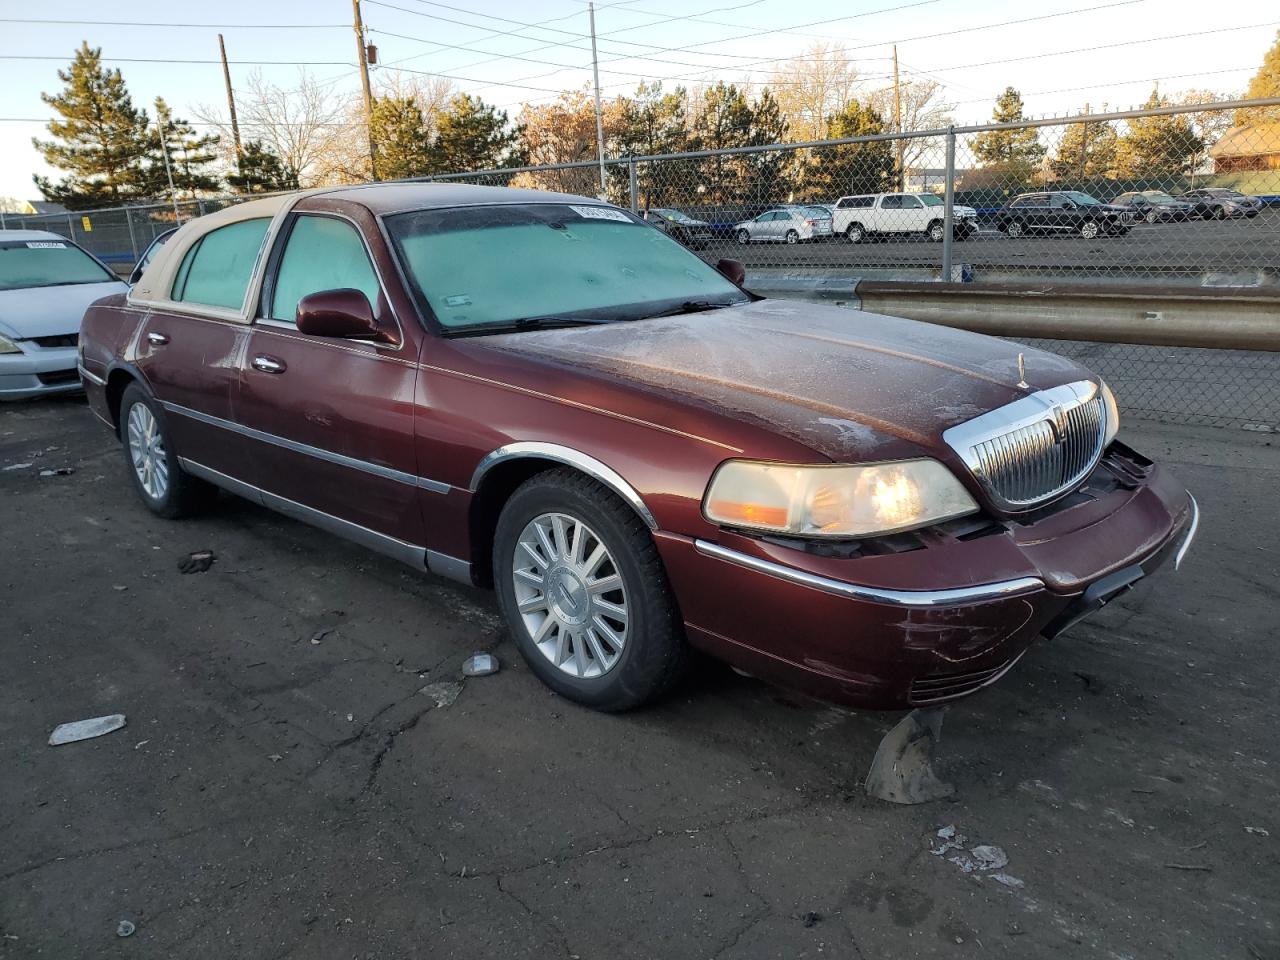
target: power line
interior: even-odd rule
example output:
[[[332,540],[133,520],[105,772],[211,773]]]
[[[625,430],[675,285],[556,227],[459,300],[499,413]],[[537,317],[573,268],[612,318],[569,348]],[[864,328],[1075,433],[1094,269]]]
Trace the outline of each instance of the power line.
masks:
[[[101,62],[178,64],[182,65],[199,65],[206,64],[219,65],[223,62],[219,59],[139,58],[118,57],[100,57]],[[227,63],[234,65],[263,66],[355,66],[345,61],[283,61],[261,60],[232,60]],[[0,54],[0,60],[67,61],[66,55],[34,55]]]
[[[289,24],[227,24],[172,22],[148,22],[124,21],[0,18],[1,23],[59,25],[81,25],[176,28],[225,29],[327,29],[334,28],[349,29],[349,24],[315,24],[311,23]]]

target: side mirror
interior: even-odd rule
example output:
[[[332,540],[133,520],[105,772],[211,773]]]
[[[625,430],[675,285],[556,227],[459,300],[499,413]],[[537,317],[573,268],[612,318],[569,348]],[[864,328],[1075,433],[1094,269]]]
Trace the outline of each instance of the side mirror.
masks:
[[[722,274],[728,280],[736,285],[741,286],[745,283],[746,278],[745,267],[740,261],[729,259],[720,259],[716,265],[716,270]]]
[[[392,340],[377,321],[367,297],[360,291],[352,288],[340,288],[305,295],[298,303],[295,320],[299,332],[315,336],[350,339],[365,339],[387,343]]]

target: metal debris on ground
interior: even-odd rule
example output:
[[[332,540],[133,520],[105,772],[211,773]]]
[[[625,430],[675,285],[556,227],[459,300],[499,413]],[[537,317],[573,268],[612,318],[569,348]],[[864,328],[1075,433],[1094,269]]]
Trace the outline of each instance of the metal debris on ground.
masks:
[[[1014,888],[1025,886],[1023,881],[1002,871],[1009,861],[1008,856],[1002,848],[988,844],[979,844],[966,848],[968,838],[957,831],[954,825],[947,825],[935,831],[935,837],[940,843],[930,843],[930,852],[936,856],[944,857],[967,874],[986,875],[1006,886]]]
[[[54,729],[49,738],[48,745],[55,746],[95,738],[123,728],[126,724],[126,718],[122,713],[61,724]]]
[[[462,673],[468,677],[476,677],[489,675],[498,672],[500,665],[495,655],[480,652],[473,655],[465,661],[462,667]]]
[[[1245,831],[1250,834],[1269,838],[1270,834],[1266,828],[1254,826],[1245,826]]]
[[[136,928],[135,924],[128,920],[121,920],[118,925],[116,933],[118,937],[122,938],[131,936],[135,932]]]
[[[442,708],[450,706],[455,702],[463,687],[459,682],[443,681],[423,686],[418,692],[434,700],[437,708]]]
[[[194,551],[178,561],[178,568],[182,574],[191,574],[204,572],[210,569],[215,560],[215,556],[212,550]]]
[[[41,470],[39,475],[41,477],[68,476],[74,474],[75,470],[71,467],[61,467],[57,468]]]
[[[17,463],[0,468],[4,472],[17,471],[15,470],[28,469],[34,465],[30,462],[23,462],[21,463]]]
[[[941,728],[945,708],[919,708],[912,711],[882,738],[864,783],[864,790],[870,796],[898,804],[918,804],[943,798],[954,794],[954,786],[941,780],[936,774],[932,763]]]

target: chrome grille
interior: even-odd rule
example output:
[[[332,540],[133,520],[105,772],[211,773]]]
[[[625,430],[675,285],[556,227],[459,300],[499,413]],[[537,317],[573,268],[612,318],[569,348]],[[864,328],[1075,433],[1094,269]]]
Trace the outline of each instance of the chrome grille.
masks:
[[[944,432],[944,439],[956,450],[999,507],[1015,510],[1037,506],[1073,488],[1091,472],[1101,455],[1106,429],[1104,404],[1096,384],[1084,381],[1036,393]]]

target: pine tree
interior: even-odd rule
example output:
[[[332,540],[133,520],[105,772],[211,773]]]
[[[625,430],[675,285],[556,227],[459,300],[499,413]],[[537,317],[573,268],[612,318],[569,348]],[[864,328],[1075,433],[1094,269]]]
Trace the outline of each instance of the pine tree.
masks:
[[[749,145],[752,138],[753,113],[746,97],[736,85],[721,82],[704,90],[702,102],[693,123],[693,148],[700,150],[716,150]],[[737,182],[740,165],[731,157],[716,155],[701,161],[701,184],[705,186],[704,199],[713,202],[725,202],[737,198],[757,202],[763,199],[746,194]]]
[[[1278,31],[1275,42],[1264,56],[1263,61],[1256,75],[1251,79],[1245,94],[1246,99],[1254,99],[1280,96],[1280,31]],[[1236,110],[1233,120],[1237,126],[1280,122],[1280,106]]]
[[[244,144],[238,160],[237,171],[226,178],[228,185],[237,192],[249,194],[298,189],[299,185],[297,176],[289,172],[278,156],[260,141],[252,140]]]
[[[433,173],[464,172],[518,165],[518,132],[511,128],[507,113],[467,94],[458,94],[437,119],[437,134],[431,149]]]
[[[188,194],[193,200],[199,192],[213,192],[221,186],[219,179],[206,170],[217,158],[215,149],[220,139],[214,135],[199,135],[186,120],[173,117],[169,108],[163,99],[158,97],[155,102],[156,122],[149,128],[147,180],[146,192],[149,197],[162,196],[169,192],[169,177],[171,173],[174,189],[179,195]],[[170,170],[166,172],[164,155],[166,151]]]
[[[48,164],[68,174],[58,183],[37,175],[33,179],[45,198],[74,209],[116,204],[148,197],[147,159],[149,150],[148,119],[146,113],[135,108],[119,70],[107,70],[101,63],[101,50],[82,43],[67,70],[58,70],[58,76],[65,86],[61,94],[41,94],[42,100],[60,116],[46,127],[53,139],[46,141],[33,137],[33,144]]]
[[[1085,122],[1068,125],[1049,165],[1053,176],[1060,180],[1082,181],[1090,178],[1107,176],[1112,170],[1116,160],[1117,136],[1114,128],[1110,123]],[[1083,113],[1087,116],[1091,110],[1087,104]]]
[[[1121,177],[1135,179],[1167,179],[1191,172],[1204,151],[1204,144],[1186,115],[1175,115],[1135,118],[1127,121],[1128,132],[1118,140],[1116,155],[1116,174]],[[1169,100],[1155,90],[1143,105],[1143,109],[1152,109],[1169,105]]]
[[[382,96],[374,100],[370,124],[378,158],[378,172],[381,179],[392,180],[425,175],[430,172],[432,160],[430,138],[427,121],[423,111],[412,96]]]
[[[988,131],[980,134],[973,141],[973,153],[983,166],[996,169],[1004,173],[1009,179],[1028,181],[1045,154],[1045,148],[1040,142],[1037,130],[1033,126],[1013,129]],[[992,118],[992,123],[1014,123],[1025,120],[1023,99],[1015,88],[1008,87],[997,99]]]
[[[843,195],[881,192],[893,190],[895,159],[891,141],[880,140],[865,143],[815,148],[803,174],[804,196],[816,202],[830,202]],[[828,118],[825,125],[832,139],[877,135],[884,132],[884,122],[880,114],[869,106],[851,100],[842,110]]]

